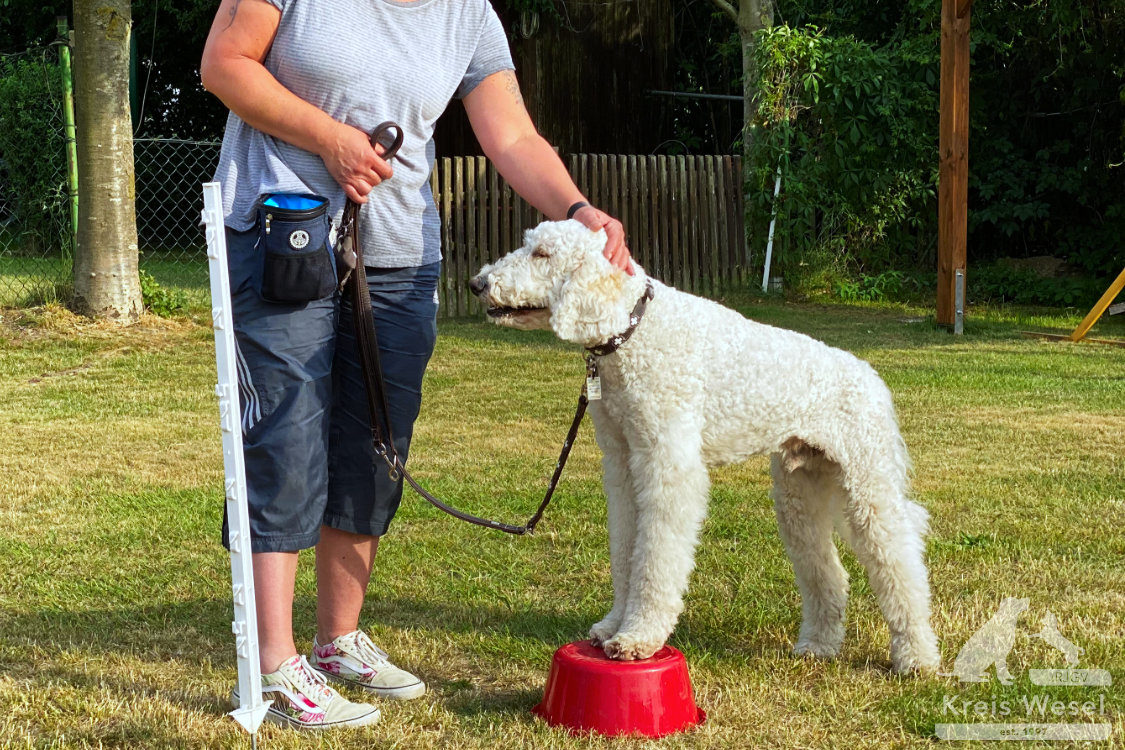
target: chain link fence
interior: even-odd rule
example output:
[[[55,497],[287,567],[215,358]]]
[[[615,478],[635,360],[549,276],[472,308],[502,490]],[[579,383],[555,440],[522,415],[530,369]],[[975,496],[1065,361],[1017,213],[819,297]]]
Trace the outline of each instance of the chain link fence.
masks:
[[[68,187],[62,74],[57,45],[0,57],[0,307],[28,307],[49,302],[69,302],[73,288],[74,235],[71,217],[71,193]],[[211,179],[220,151],[220,143],[175,139],[139,138],[134,141],[137,228],[140,251],[140,267],[164,287],[181,292],[188,305],[208,305],[208,282],[205,237],[199,225],[201,203],[200,184]]]
[[[181,291],[191,306],[209,305],[209,286],[205,236],[200,224],[202,204],[201,184],[212,179],[219,155],[221,143],[185,140],[138,138],[134,140],[137,227],[140,252],[140,268],[153,276],[162,286]]]
[[[63,112],[63,81],[57,45],[0,57],[0,305],[20,307],[67,299],[70,295],[73,240],[70,224],[70,193],[67,186],[65,124]]]

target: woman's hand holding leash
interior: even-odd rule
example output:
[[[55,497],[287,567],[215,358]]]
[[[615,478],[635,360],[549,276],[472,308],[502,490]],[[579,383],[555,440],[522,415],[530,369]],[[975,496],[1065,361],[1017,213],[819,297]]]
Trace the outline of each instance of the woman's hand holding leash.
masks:
[[[387,149],[380,143],[372,141],[363,131],[343,123],[338,123],[329,136],[328,141],[320,151],[320,155],[330,174],[343,188],[348,199],[360,204],[366,203],[368,194],[373,187],[393,176],[393,170],[388,161],[382,157]]]

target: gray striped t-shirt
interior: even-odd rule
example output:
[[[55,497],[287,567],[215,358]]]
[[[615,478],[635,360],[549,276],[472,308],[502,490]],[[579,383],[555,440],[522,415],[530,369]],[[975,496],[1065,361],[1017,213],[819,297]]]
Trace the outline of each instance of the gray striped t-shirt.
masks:
[[[439,218],[428,183],[434,160],[433,129],[452,97],[465,97],[488,75],[514,67],[503,29],[488,0],[267,0],[281,11],[279,28],[263,64],[289,90],[340,121],[369,132],[382,121],[393,120],[403,128],[404,144],[393,162],[394,176],[373,189],[361,215],[362,241],[368,266],[403,267],[433,263],[441,258]],[[254,223],[254,207],[260,195],[268,193],[310,193],[327,197],[337,226],[347,199],[318,156],[256,130],[231,113],[228,119],[215,180],[222,182],[226,225],[237,230],[249,229]]]

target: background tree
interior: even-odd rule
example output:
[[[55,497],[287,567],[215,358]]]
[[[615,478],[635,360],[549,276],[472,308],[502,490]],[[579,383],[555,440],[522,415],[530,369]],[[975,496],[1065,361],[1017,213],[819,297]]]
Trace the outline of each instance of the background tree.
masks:
[[[31,47],[47,44],[56,38],[56,17],[69,14],[69,3],[62,0],[51,2],[40,0],[0,0],[0,54],[9,54],[21,52]]]
[[[779,225],[784,273],[807,291],[873,298],[892,288],[924,295],[931,294],[936,232],[937,96],[940,0],[778,0],[778,17],[787,29],[760,35],[760,101],[772,103],[759,112],[755,194],[762,218],[772,207],[767,195],[773,178],[771,157],[787,164]],[[973,13],[969,169],[969,253],[975,269],[970,279],[970,298],[1088,306],[1125,263],[1125,181],[1120,178],[1125,147],[1125,35],[1125,0],[1038,0],[1019,4],[976,4]]]
[[[142,117],[136,128],[137,136],[179,138],[194,140],[220,140],[229,112],[216,97],[202,88],[198,71],[204,43],[217,6],[213,0],[135,0],[133,4],[135,49],[137,61],[135,67],[138,114]]]
[[[128,0],[74,0],[75,41],[74,60],[79,183],[79,227],[74,269],[76,310],[99,317],[109,317],[127,321],[136,320],[142,310],[135,214],[134,170],[129,98],[129,42],[131,31],[131,8]]]
[[[752,150],[753,134],[752,128],[757,119],[758,88],[757,83],[759,78],[757,48],[758,32],[772,26],[774,17],[774,0],[711,0],[714,4],[736,24],[739,35],[742,59],[743,105],[743,151],[745,168],[749,168]]]

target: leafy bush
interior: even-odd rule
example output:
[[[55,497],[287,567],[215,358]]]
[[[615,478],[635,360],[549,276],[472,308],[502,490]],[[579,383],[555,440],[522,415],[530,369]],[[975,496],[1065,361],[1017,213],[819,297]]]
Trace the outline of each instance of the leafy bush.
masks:
[[[1125,44],[1125,3],[1121,0],[1041,0],[1031,3],[989,3],[972,7],[972,90],[969,189],[970,246],[984,250],[987,257],[1053,255],[1100,278],[1119,273],[1125,260],[1121,239],[1125,232],[1125,183],[1120,166],[1125,159]]]
[[[61,72],[58,65],[41,60],[0,58],[0,183],[3,187],[3,198],[11,225],[18,234],[26,252],[37,256],[62,254],[68,258],[71,252],[65,138],[59,112],[61,100]]]
[[[862,274],[855,280],[839,280],[836,285],[835,291],[838,297],[846,301],[882,301],[899,299],[903,294],[907,278],[905,274],[899,271],[892,270],[873,276]]]
[[[968,295],[971,302],[1001,302],[1053,306],[1071,306],[1086,307],[1092,305],[1104,291],[1105,281],[1069,276],[1054,278],[1043,277],[1031,269],[1014,268],[1001,264],[994,264],[970,270],[968,276]]]
[[[761,32],[758,41],[758,63],[761,74],[759,114],[753,145],[757,224],[764,224],[773,207],[772,185],[780,164],[784,185],[778,207],[777,237],[787,250],[779,256],[789,279],[800,287],[826,275],[853,278],[857,273],[876,274],[889,269],[919,265],[918,254],[932,247],[923,239],[934,233],[937,162],[937,52],[917,37],[877,46],[849,37],[829,37],[813,25],[799,29],[779,26]]]
[[[170,290],[164,287],[148,272],[142,269],[139,272],[143,306],[150,312],[160,317],[168,318],[184,311],[187,306],[187,299],[181,290]]]
[[[901,3],[865,3],[854,0],[778,0],[778,15],[795,28],[780,27],[763,33],[759,50],[761,115],[756,130],[757,171],[751,185],[758,190],[755,232],[758,236],[771,204],[773,177],[780,160],[785,174],[779,218],[780,260],[792,286],[843,278],[851,281],[892,268],[899,270],[933,269],[936,240],[936,189],[940,7],[934,0],[906,0]],[[968,200],[971,267],[1003,257],[1058,256],[1102,285],[1125,265],[1125,178],[1125,44],[1125,0],[1039,0],[1029,3],[979,3],[973,6]],[[1066,301],[1082,282],[1064,281],[1052,287],[1035,280],[1036,298]]]

